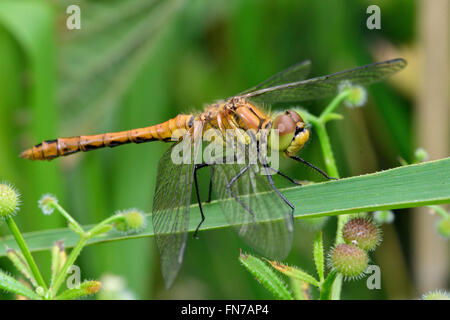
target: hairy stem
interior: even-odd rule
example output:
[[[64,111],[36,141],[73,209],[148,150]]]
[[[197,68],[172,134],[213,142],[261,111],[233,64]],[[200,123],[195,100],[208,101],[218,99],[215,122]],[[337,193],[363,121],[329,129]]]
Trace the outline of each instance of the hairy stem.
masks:
[[[74,227],[76,232],[80,234],[83,234],[84,231],[77,221],[73,218],[71,216],[65,209],[56,202],[53,202],[52,205],[56,209],[60,212],[67,221]]]
[[[29,250],[23,237],[14,221],[11,217],[6,218],[6,222],[12,234],[22,253],[31,271],[39,286],[41,286],[47,292],[47,287],[39,270]]]
[[[330,117],[335,110],[346,97],[350,94],[350,90],[344,90],[335,97],[318,118],[314,117],[311,117],[311,122],[315,129],[319,139],[328,175],[339,179],[339,173],[333,153],[329,137],[326,128],[326,122],[332,117]],[[335,243],[338,244],[342,242],[342,229],[345,223],[348,219],[348,215],[339,215]],[[340,299],[340,295],[342,283],[342,277],[337,277],[333,285],[331,297],[336,300]]]

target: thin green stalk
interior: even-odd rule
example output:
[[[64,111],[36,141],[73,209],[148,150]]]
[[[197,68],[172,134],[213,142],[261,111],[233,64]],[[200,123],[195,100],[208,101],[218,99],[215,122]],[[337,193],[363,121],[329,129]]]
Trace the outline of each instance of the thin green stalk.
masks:
[[[332,177],[339,178],[339,174],[332,150],[331,145],[328,134],[326,130],[325,123],[319,121],[315,127],[320,143],[328,175]]]
[[[106,225],[108,225],[113,223],[124,218],[122,217],[124,216],[118,215],[117,214],[112,216],[104,220],[97,225],[92,228],[92,230],[91,228],[87,234],[90,238],[91,236],[96,234],[98,230],[100,230]]]
[[[352,89],[346,89],[348,90],[344,90],[337,95],[329,104],[319,117],[319,121],[324,124],[325,124],[329,115],[334,112],[336,108],[340,105],[340,103],[348,97],[351,92]]]
[[[58,202],[54,201],[52,204],[55,208],[56,209],[67,219],[70,224],[74,226],[76,232],[80,234],[80,235],[84,233],[83,229],[82,228],[77,221],[73,218],[71,216],[62,206],[60,206]]]
[[[110,224],[118,220],[124,218],[119,215],[114,215],[104,220],[87,232],[84,232],[81,227],[63,208],[58,205],[58,210],[74,225],[79,227],[80,233],[80,238],[78,242],[74,248],[73,248],[64,265],[57,275],[51,289],[52,295],[55,297],[62,283],[66,277],[68,269],[76,260],[89,239],[99,231],[106,225]]]
[[[342,101],[346,99],[350,93],[350,90],[344,90],[335,97],[318,118],[314,117],[311,117],[311,122],[315,128],[319,139],[324,159],[327,172],[331,177],[339,178],[339,174],[328,134],[326,128],[326,122],[331,118],[332,114]],[[335,243],[338,244],[342,242],[342,229],[345,223],[348,219],[348,215],[340,215],[338,218],[338,223]],[[342,278],[337,276],[332,289],[332,299],[339,299],[342,285]]]
[[[439,215],[443,218],[448,218],[449,214],[443,207],[435,205],[430,205],[429,208],[436,212]]]
[[[29,266],[33,275],[37,282],[39,286],[40,286],[45,290],[43,291],[47,291],[47,287],[39,270],[26,244],[26,243],[12,217],[7,217],[5,220],[12,234]]]
[[[82,235],[79,240],[75,247],[72,250],[66,261],[66,262],[61,270],[60,270],[52,287],[51,290],[53,296],[57,296],[56,295],[62,283],[66,277],[69,268],[75,261],[79,255],[81,251],[87,242],[89,238],[83,235]]]

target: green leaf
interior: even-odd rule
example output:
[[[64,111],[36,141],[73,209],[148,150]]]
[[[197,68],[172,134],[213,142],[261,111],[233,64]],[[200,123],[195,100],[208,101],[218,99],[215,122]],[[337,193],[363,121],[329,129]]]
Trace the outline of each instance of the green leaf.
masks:
[[[272,266],[273,267],[282,273],[292,278],[306,282],[317,287],[321,286],[320,285],[318,281],[312,276],[306,272],[297,267],[292,266],[288,266],[276,261],[270,261],[269,259],[269,262]]]
[[[332,296],[331,297],[332,292],[332,288],[337,275],[337,272],[335,271],[331,271],[328,275],[324,283],[322,284],[320,292],[320,300],[331,300]]]
[[[51,287],[58,273],[62,268],[65,263],[66,259],[66,253],[64,247],[64,245],[62,241],[59,241],[55,242],[51,250],[52,257],[51,262]]]
[[[255,277],[260,283],[278,299],[283,300],[294,300],[291,294],[288,290],[286,285],[269,266],[260,259],[248,254],[244,254],[241,252],[239,260]]]
[[[0,4],[0,26],[8,31],[22,51],[19,56],[23,58],[21,64],[25,69],[17,74],[23,78],[20,86],[16,88],[21,98],[20,104],[15,105],[14,113],[21,109],[27,117],[34,120],[22,125],[20,131],[18,126],[14,135],[20,135],[25,143],[13,143],[6,153],[6,146],[2,145],[2,154],[18,154],[22,148],[29,147],[33,141],[56,136],[56,128],[60,122],[58,109],[55,103],[54,95],[56,90],[56,64],[55,60],[57,34],[56,29],[57,22],[53,5],[46,1],[24,0],[20,1],[10,0],[2,0]],[[22,210],[30,209],[41,195],[41,181],[45,181],[46,191],[52,193],[58,192],[62,197],[63,188],[61,183],[63,178],[58,167],[19,161],[14,161],[17,173],[26,179],[26,183],[22,184],[22,192],[27,193],[28,202],[23,205]],[[27,222],[27,226],[39,226],[45,228],[53,227],[59,224],[59,218],[55,215],[42,219],[42,215],[31,214],[26,217],[19,217]],[[11,172],[7,171],[2,167],[0,171],[1,176],[11,176]],[[1,97],[3,101],[3,90],[0,90]],[[12,61],[2,61],[2,63],[8,64]],[[7,119],[11,122],[12,113]],[[5,77],[7,82],[9,77],[7,73]],[[3,76],[3,65],[0,66]],[[8,137],[13,140],[13,135]],[[0,108],[4,108],[3,104]]]
[[[36,281],[24,257],[21,252],[7,248],[7,255],[17,269],[21,272],[23,276],[29,280],[34,287],[38,286]]]
[[[101,286],[100,282],[98,281],[84,281],[83,283],[79,285],[79,287],[69,289],[65,291],[55,298],[55,300],[70,300],[79,298],[94,294],[100,290]]]
[[[308,283],[291,277],[290,279],[291,287],[295,299],[298,300],[310,300],[311,298],[309,291],[310,287]]]
[[[7,274],[1,271],[0,272],[0,288],[9,292],[13,292],[13,293],[27,297],[31,299],[35,299],[36,300],[41,299],[34,291],[27,287],[23,284]]]
[[[314,259],[317,271],[319,276],[320,282],[323,282],[324,278],[324,253],[323,242],[322,231],[318,231],[316,234],[314,241],[314,247],[313,249]]]
[[[295,219],[338,215],[350,213],[416,207],[435,204],[450,203],[450,158],[440,160],[400,167],[371,174],[322,183],[312,184],[300,187],[281,189],[284,194],[292,203],[295,207]],[[26,233],[24,237],[31,251],[37,251],[50,249],[55,241],[63,239],[66,247],[73,247],[79,239],[78,235],[66,228]],[[218,200],[203,205],[203,209],[208,214],[201,230],[208,230],[228,227],[229,225],[222,213]],[[140,234],[125,235],[113,230],[101,237],[90,239],[88,244],[136,238],[148,237],[154,235],[152,224],[150,222]],[[194,232],[200,220],[200,214],[196,203],[191,208],[190,224],[188,230]],[[13,248],[18,248],[11,236],[0,238],[3,244]],[[0,256],[4,256],[6,252],[4,246],[0,246]]]

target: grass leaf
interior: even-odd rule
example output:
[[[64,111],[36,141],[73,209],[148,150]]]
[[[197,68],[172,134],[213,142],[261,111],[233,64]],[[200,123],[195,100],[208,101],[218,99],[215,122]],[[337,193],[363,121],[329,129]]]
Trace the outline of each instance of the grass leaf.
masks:
[[[283,189],[280,189],[296,208],[295,215],[296,219],[329,216],[361,212],[416,207],[434,204],[450,203],[450,158],[400,167],[380,172],[333,181]],[[73,247],[78,240],[78,235],[68,229],[68,228],[25,233],[24,237],[31,251],[37,251],[50,249],[55,241],[64,240],[65,247]],[[218,201],[212,201],[211,203],[202,205],[207,216],[201,230],[209,230],[228,227],[229,225],[222,213]],[[106,234],[90,240],[89,244],[112,241],[153,236],[153,228],[150,222],[141,233],[125,235],[113,230]],[[200,214],[196,203],[191,208],[189,231],[194,232],[200,220]],[[6,254],[5,245],[16,250],[17,246],[11,236],[0,238],[0,257]]]

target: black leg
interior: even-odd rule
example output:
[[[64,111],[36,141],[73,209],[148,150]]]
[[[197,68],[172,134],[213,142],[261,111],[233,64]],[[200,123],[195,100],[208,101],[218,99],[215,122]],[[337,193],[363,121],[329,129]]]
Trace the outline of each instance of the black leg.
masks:
[[[207,203],[211,202],[212,196],[212,187],[213,179],[214,169],[212,165],[210,168],[210,178],[209,185],[208,200],[206,201]]]
[[[271,170],[275,171],[275,173],[283,177],[291,182],[296,185],[301,186],[303,185],[292,178],[281,172],[269,166],[264,166],[267,168]]]
[[[302,163],[312,168],[318,172],[326,178],[329,179],[338,180],[338,179],[333,177],[329,177],[325,172],[315,166],[311,163],[297,156],[292,156],[290,158]]]
[[[268,167],[264,167],[266,171],[266,175],[269,183],[273,189],[281,198],[291,209],[291,214],[292,222],[294,219],[294,212],[295,208],[291,202],[277,189],[273,181],[272,177],[269,173],[268,171]]]
[[[231,179],[230,180],[227,184],[226,187],[228,191],[237,202],[252,216],[252,220],[254,224],[255,222],[255,216],[253,212],[240,200],[238,196],[234,194],[234,193],[231,189],[232,184],[238,180],[250,167],[250,164],[241,169],[239,173]]]
[[[205,219],[201,202],[198,185],[197,176],[197,170],[202,168],[206,166],[208,166],[208,164],[204,163],[200,164],[196,164],[194,167],[194,181],[197,198],[200,212],[201,214],[201,221],[198,225],[193,235],[194,239],[198,239],[198,237],[197,235],[200,227],[204,221]]]

